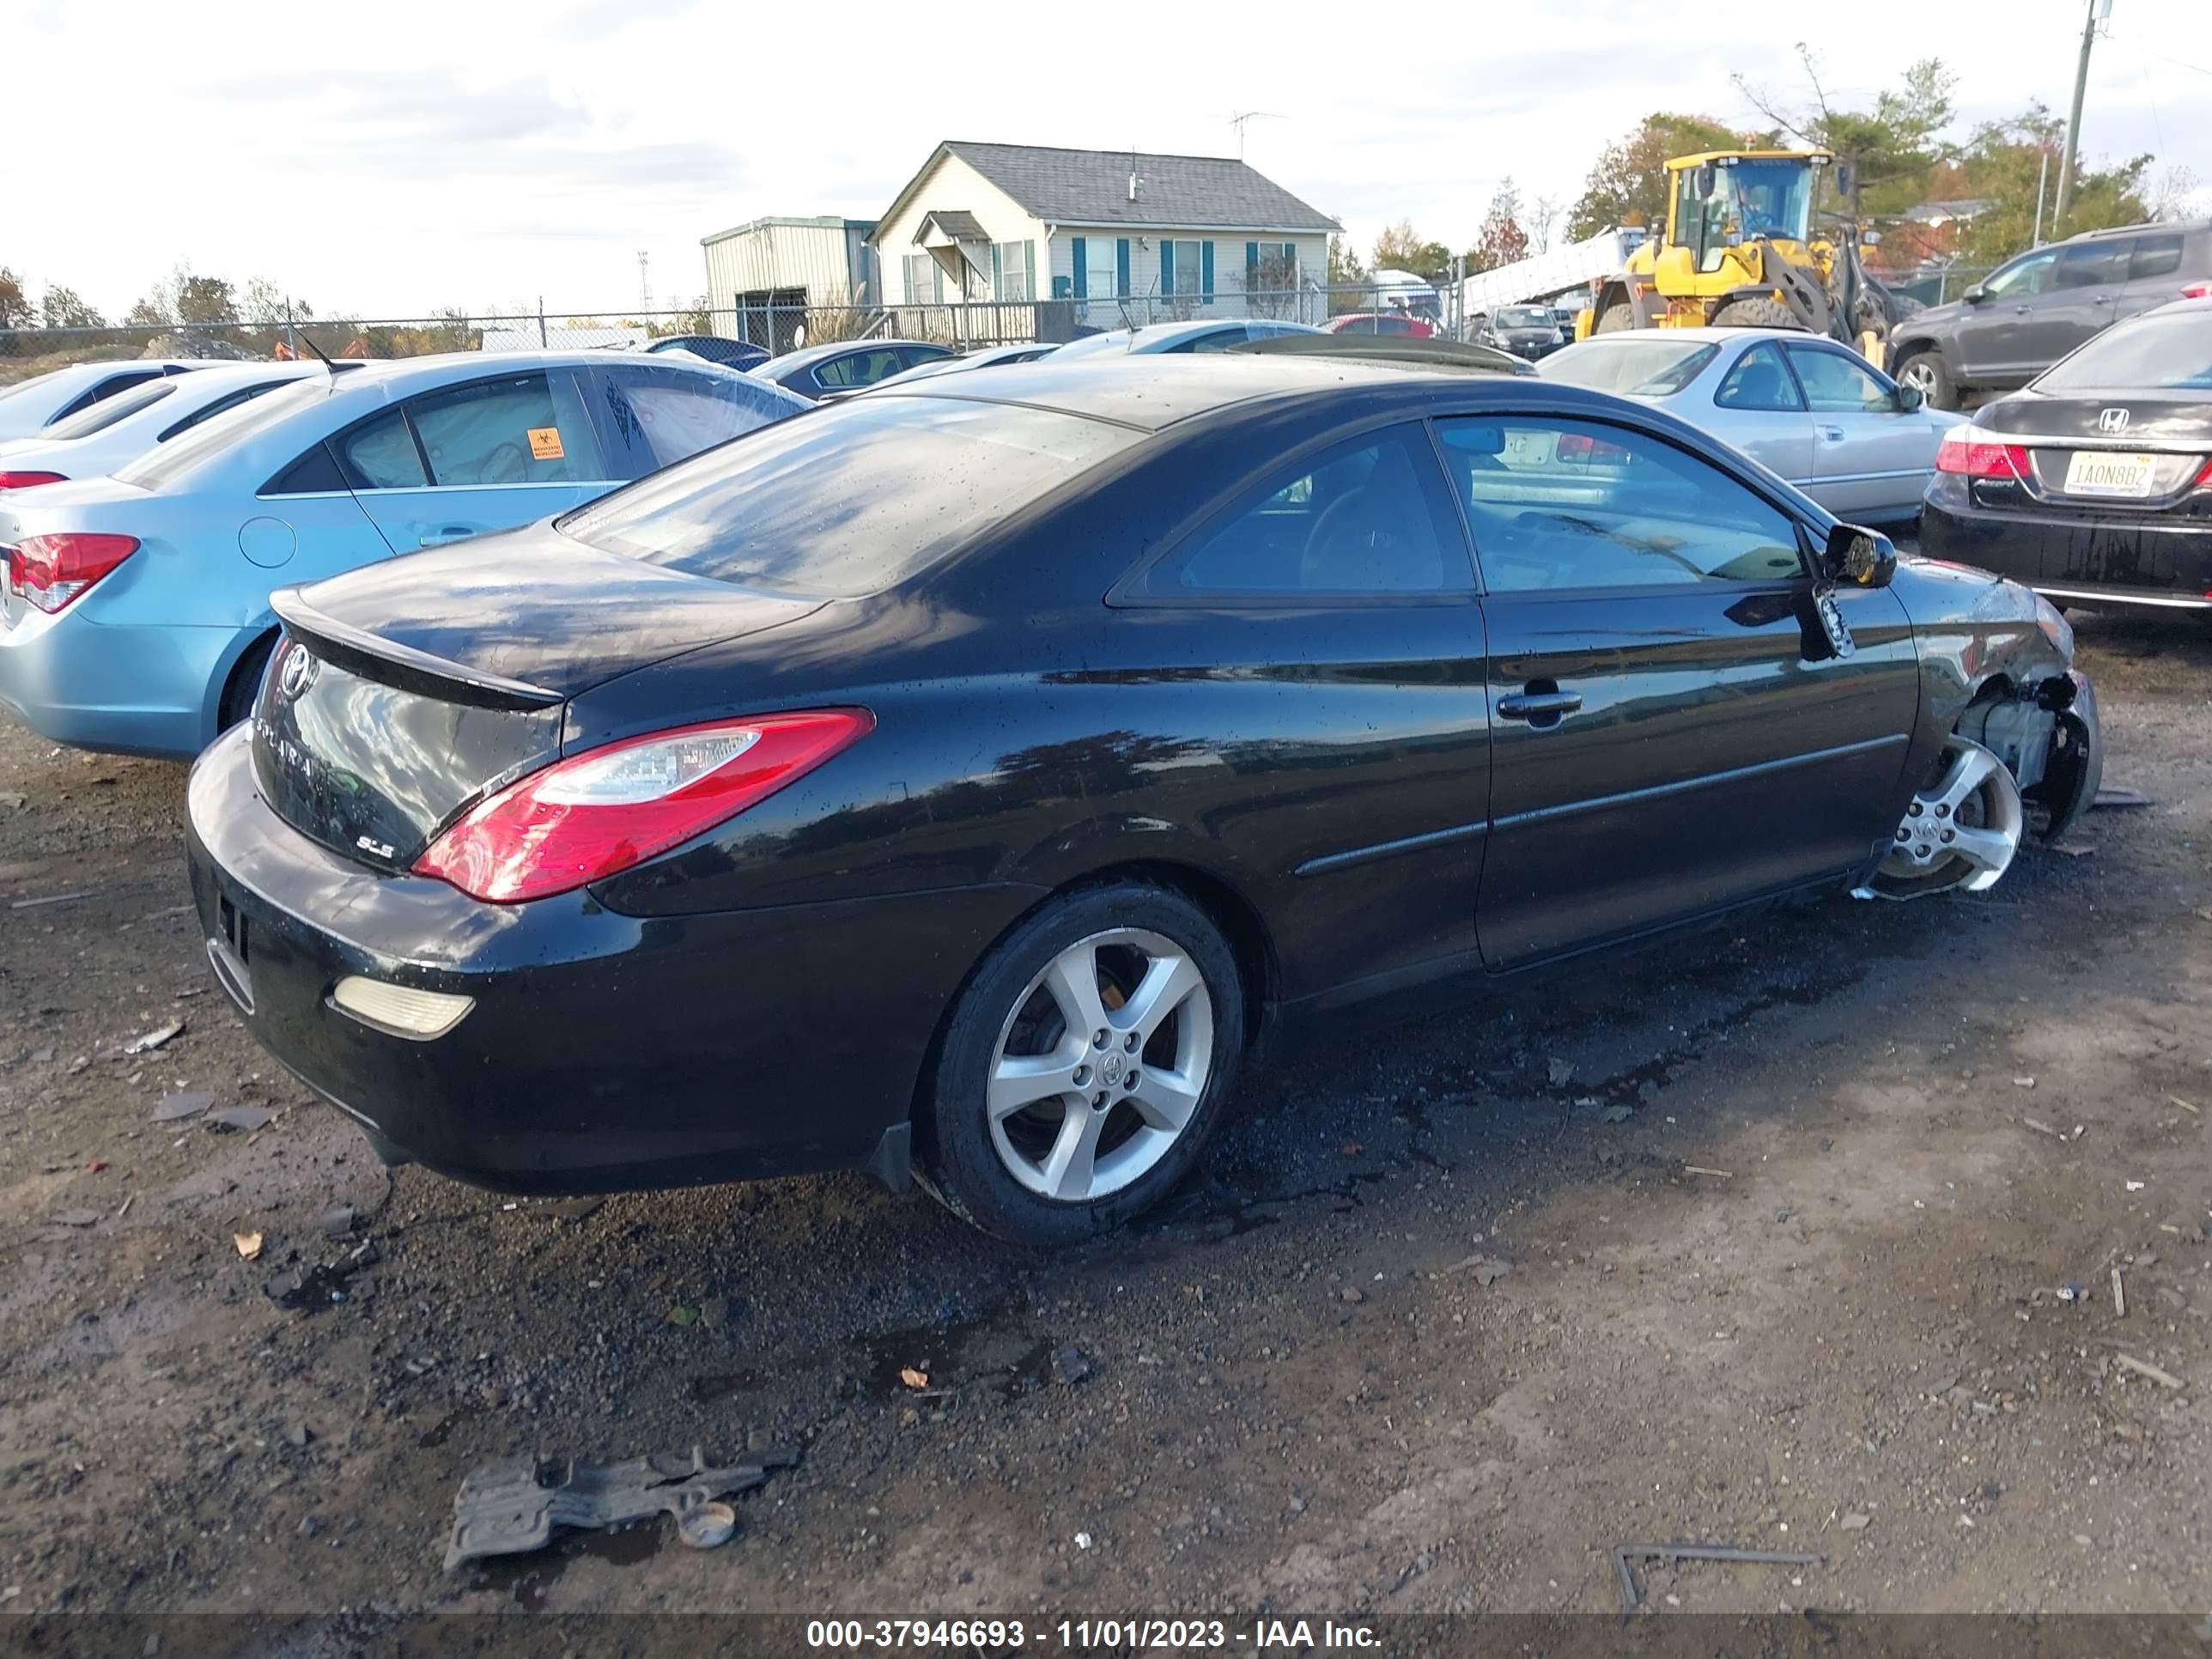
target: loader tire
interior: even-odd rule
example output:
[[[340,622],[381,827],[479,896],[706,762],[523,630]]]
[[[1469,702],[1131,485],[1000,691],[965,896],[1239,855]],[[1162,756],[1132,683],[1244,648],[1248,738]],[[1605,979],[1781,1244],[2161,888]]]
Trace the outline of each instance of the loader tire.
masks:
[[[1634,309],[1629,303],[1624,301],[1607,307],[1601,314],[1593,332],[1601,333],[1633,329],[1636,325]]]
[[[1712,325],[1722,327],[1766,327],[1803,328],[1803,322],[1787,304],[1766,295],[1733,299],[1718,308],[1712,319]]]

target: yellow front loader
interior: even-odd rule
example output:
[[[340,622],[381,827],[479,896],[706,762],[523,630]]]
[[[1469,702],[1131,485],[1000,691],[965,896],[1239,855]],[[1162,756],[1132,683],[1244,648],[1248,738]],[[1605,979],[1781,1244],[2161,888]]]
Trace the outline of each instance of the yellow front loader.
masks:
[[[1578,321],[1577,337],[1626,328],[1714,326],[1794,326],[1851,343],[1880,366],[1890,326],[1915,307],[1868,276],[1861,259],[1856,227],[1849,225],[1833,240],[1815,235],[1813,221],[1821,172],[1835,161],[1826,152],[1747,149],[1709,152],[1669,160],[1668,208],[1663,235],[1646,241],[1630,256],[1622,271],[1595,284],[1593,305]]]

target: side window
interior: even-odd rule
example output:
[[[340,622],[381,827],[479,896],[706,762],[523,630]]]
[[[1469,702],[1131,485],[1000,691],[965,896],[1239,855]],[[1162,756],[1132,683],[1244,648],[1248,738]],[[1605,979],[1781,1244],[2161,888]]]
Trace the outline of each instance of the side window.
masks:
[[[635,478],[783,417],[790,411],[787,398],[738,379],[657,367],[623,365],[597,369],[601,422],[615,465],[612,476]]]
[[[822,386],[840,389],[866,387],[900,370],[902,367],[896,351],[888,348],[852,354],[822,363],[815,370],[816,382]]]
[[[1745,352],[1726,375],[1714,397],[1717,407],[1744,410],[1800,411],[1807,406],[1777,347],[1773,343],[1763,343]]]
[[[1984,284],[1985,293],[1994,297],[2022,298],[2043,292],[2058,254],[2056,248],[2034,253],[1996,271]]]
[[[336,441],[338,453],[354,488],[371,489],[424,487],[429,481],[402,410],[394,407],[351,429]]]
[[[2131,282],[2167,276],[2179,270],[2184,255],[2185,237],[2180,234],[2144,236],[2135,240],[2126,278]]]
[[[2124,280],[2132,244],[2128,239],[2118,239],[2071,245],[2062,248],[2053,270],[2051,287],[2061,290],[2094,287]]]
[[[902,370],[918,366],[923,363],[939,361],[948,354],[937,349],[915,346],[909,346],[899,349],[898,356]]]
[[[348,489],[344,476],[325,444],[319,442],[283,471],[258,493],[264,495],[276,495],[337,492]]]
[[[1838,352],[1790,344],[1785,349],[1802,384],[1811,410],[1822,413],[1887,412],[1894,407],[1889,391],[1868,368]]]
[[[1431,443],[1422,426],[1410,422],[1348,441],[1270,479],[1239,504],[1150,568],[1143,589],[1152,597],[1400,596],[1467,592],[1472,589],[1472,572]]]
[[[1793,520],[1725,472],[1662,440],[1623,428],[1549,416],[1457,417],[1437,423],[1452,475],[1474,528],[1477,561],[1491,592],[1503,593],[1728,581],[1767,583],[1793,580],[1804,574],[1797,532]]]
[[[1201,334],[1170,349],[1171,353],[1202,354],[1224,352],[1244,343],[1249,337],[1248,331],[1240,325]]]
[[[433,483],[442,487],[492,487],[512,484],[592,481],[608,477],[570,374],[538,371],[455,386],[419,395],[404,404],[428,460]]]

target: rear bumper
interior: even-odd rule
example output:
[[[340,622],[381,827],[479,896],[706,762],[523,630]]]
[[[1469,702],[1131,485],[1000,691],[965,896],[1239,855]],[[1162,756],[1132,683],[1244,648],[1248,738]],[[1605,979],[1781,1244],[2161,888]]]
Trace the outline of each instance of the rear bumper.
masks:
[[[320,848],[277,818],[255,792],[247,732],[219,738],[193,770],[188,793],[188,853],[195,905],[223,982],[255,1038],[297,1077],[398,1153],[457,1179],[512,1192],[568,1193],[659,1188],[865,1165],[908,1118],[924,1060],[949,1000],[994,935],[1035,898],[1030,890],[999,886],[700,915],[641,919],[613,913],[585,891],[514,907],[483,904],[436,880],[380,875]],[[442,1036],[419,1042],[370,1026],[332,1006],[330,993],[349,974],[474,999],[474,1007]]]
[[[2212,525],[2136,520],[2089,522],[1990,510],[1940,501],[1933,493],[1923,509],[1919,548],[1928,556],[1972,565],[2011,578],[2063,602],[2212,611]]]
[[[14,626],[0,629],[0,704],[43,737],[70,746],[167,758],[189,758],[199,752],[210,735],[209,688],[238,640],[238,630],[225,628],[111,626],[100,624],[72,608],[52,617],[27,609],[18,603]]]

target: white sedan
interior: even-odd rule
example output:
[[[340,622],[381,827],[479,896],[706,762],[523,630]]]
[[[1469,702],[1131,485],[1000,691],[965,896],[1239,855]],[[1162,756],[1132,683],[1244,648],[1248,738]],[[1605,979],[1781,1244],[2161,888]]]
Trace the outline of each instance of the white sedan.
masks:
[[[302,363],[270,362],[216,364],[185,375],[154,377],[80,410],[31,436],[0,441],[0,489],[22,487],[105,475],[217,415],[300,378],[324,379],[362,366],[350,360],[327,368],[312,361]]]
[[[1917,389],[1899,386],[1853,350],[1826,338],[1787,329],[1680,328],[1609,333],[1593,337],[1544,359],[1536,372],[1546,378],[1653,403],[1753,457],[1847,521],[1882,523],[1912,520],[1918,514],[1944,433],[1967,417],[1927,408]]]

